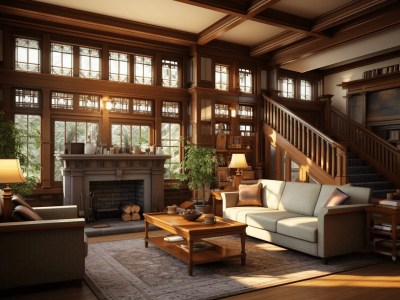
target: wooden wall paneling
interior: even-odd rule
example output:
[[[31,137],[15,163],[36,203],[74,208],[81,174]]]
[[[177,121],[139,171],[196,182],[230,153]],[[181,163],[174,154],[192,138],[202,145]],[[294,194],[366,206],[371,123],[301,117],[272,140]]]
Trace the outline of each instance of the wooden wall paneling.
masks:
[[[53,173],[51,169],[52,164],[49,162],[55,160],[52,152],[53,147],[51,142],[52,140],[51,135],[52,131],[51,120],[51,113],[50,109],[51,105],[51,91],[48,89],[42,89],[42,107],[41,130],[41,184],[43,188],[48,188],[52,186],[51,174]],[[50,159],[43,159],[48,158]]]
[[[101,50],[101,56],[100,54],[101,60],[101,64],[100,68],[101,72],[101,76],[102,80],[109,80],[109,62],[108,64],[109,52],[110,48],[108,44],[103,44]]]
[[[50,35],[46,33],[45,32],[42,36],[41,43],[41,73],[45,74],[49,74],[51,73],[50,68],[51,61],[50,52]]]

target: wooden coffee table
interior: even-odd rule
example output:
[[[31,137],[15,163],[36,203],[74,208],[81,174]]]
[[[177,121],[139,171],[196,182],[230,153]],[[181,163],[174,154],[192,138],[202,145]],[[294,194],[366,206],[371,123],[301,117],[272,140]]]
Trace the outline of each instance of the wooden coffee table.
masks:
[[[243,266],[246,262],[245,242],[246,238],[245,231],[247,224],[216,217],[216,224],[204,224],[202,216],[194,222],[188,221],[177,214],[157,213],[144,213],[145,225],[145,247],[147,248],[149,242],[166,252],[174,256],[184,262],[188,264],[188,274],[192,277],[194,265],[229,259],[240,258]],[[195,250],[195,243],[202,241],[206,238],[229,235],[236,235],[240,235],[241,250],[235,250],[213,244],[209,241],[205,242],[211,245],[208,249]],[[163,236],[153,237],[149,237],[148,232],[148,224],[152,224],[169,232],[175,235],[181,236],[185,240],[175,242],[165,241]]]

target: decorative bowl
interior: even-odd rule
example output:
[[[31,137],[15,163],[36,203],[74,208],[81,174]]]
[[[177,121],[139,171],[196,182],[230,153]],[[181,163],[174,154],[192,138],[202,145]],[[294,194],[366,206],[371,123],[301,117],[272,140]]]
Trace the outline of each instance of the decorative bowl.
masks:
[[[202,212],[194,211],[192,212],[180,212],[179,215],[186,220],[191,221],[196,221],[202,214]]]

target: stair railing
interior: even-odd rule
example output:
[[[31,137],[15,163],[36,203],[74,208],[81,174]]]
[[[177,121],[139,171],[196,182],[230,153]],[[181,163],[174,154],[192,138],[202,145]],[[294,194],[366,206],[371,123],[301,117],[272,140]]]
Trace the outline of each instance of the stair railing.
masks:
[[[275,101],[264,95],[265,109],[265,123],[281,135],[300,151],[308,158],[331,177],[333,181],[339,184],[344,184],[347,180],[347,156],[345,147],[337,143],[310,124],[300,118],[285,107]]]
[[[400,150],[379,137],[372,132],[342,113],[331,107],[330,124],[330,131],[335,134],[338,138],[344,141],[348,141],[353,151],[358,153],[360,157],[367,160],[369,164],[375,167],[380,173],[384,175],[398,186],[400,186]]]

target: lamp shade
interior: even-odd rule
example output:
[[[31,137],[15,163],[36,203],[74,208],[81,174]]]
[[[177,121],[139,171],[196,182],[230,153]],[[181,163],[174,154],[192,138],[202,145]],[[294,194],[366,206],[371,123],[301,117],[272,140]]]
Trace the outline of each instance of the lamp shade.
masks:
[[[20,167],[19,159],[0,159],[0,183],[5,183],[9,184],[12,183],[21,183],[26,181],[25,177],[23,176],[22,171]]]
[[[243,169],[248,167],[248,165],[246,159],[245,154],[232,154],[231,162],[230,163],[228,167],[229,168]]]

